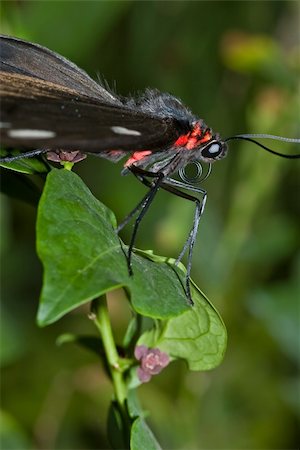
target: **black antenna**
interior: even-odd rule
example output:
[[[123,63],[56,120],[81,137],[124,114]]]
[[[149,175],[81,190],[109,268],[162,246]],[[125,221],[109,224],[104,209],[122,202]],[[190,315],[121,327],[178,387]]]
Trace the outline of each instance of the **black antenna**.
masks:
[[[269,139],[281,141],[289,143],[295,143],[300,144],[300,139],[296,138],[287,138],[285,137],[266,134],[242,134],[240,135],[236,135],[228,138],[223,142],[227,142],[231,140],[243,140],[251,142],[262,148],[267,151],[278,156],[289,159],[295,159],[300,158],[300,154],[291,155],[283,154],[274,150],[273,150],[252,138],[265,139]]]

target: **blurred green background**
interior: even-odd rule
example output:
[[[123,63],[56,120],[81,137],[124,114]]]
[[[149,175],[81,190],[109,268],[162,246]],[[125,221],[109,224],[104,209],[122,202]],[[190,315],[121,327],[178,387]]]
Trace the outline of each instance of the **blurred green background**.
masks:
[[[245,143],[232,143],[228,158],[214,165],[212,176],[204,183],[209,195],[206,211],[201,223],[193,261],[193,277],[224,317],[229,336],[228,348],[223,364],[212,372],[192,373],[180,362],[174,363],[152,381],[138,389],[142,403],[150,412],[148,421],[164,449],[297,449],[299,444],[299,405],[300,387],[297,372],[299,366],[300,344],[299,278],[300,266],[298,217],[299,207],[298,161],[280,159]],[[291,1],[205,1],[201,2],[87,1],[1,1],[1,32],[42,44],[72,60],[94,77],[101,74],[124,95],[151,87],[170,92],[181,98],[191,109],[224,137],[244,132],[277,134],[293,137],[299,136],[299,3]],[[35,228],[36,210],[30,205],[1,196],[2,303],[1,352],[2,374],[1,378],[2,404],[1,449],[109,449],[105,436],[105,420],[112,389],[95,357],[73,346],[57,347],[54,341],[61,332],[95,333],[87,317],[88,308],[79,309],[48,328],[40,329],[34,324],[43,272],[35,252]],[[176,257],[188,233],[193,215],[193,207],[182,200],[161,191],[143,222],[136,246],[146,249],[152,248],[156,253]],[[115,165],[103,160],[90,158],[75,167],[94,194],[116,213],[118,220],[122,220],[141,198],[146,189],[131,177],[120,177],[122,163]],[[122,334],[128,315],[124,300],[119,293],[111,296],[110,303],[117,337]],[[272,147],[285,152],[299,152],[299,148],[277,142]],[[122,236],[127,242],[131,233],[129,226]]]

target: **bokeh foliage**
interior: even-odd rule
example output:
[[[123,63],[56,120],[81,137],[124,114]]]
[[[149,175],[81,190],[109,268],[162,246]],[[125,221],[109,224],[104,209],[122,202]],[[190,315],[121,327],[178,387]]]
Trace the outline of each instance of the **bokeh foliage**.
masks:
[[[174,363],[149,384],[140,388],[141,400],[151,412],[149,421],[163,447],[173,449],[271,449],[297,448],[297,421],[300,412],[297,373],[299,361],[299,274],[300,270],[298,217],[299,207],[298,162],[278,159],[250,145],[233,143],[227,159],[216,164],[205,186],[209,193],[207,208],[201,224],[194,257],[193,277],[221,312],[229,333],[228,349],[222,366],[210,373],[189,373],[184,364]],[[286,1],[260,2],[215,2],[43,1],[2,1],[1,32],[38,42],[68,57],[95,77],[100,73],[123,95],[151,86],[177,95],[198,115],[223,136],[246,132],[262,132],[292,136],[299,135],[299,3]],[[51,448],[55,449],[108,448],[105,436],[106,412],[111,393],[109,383],[93,356],[72,346],[55,347],[55,339],[62,332],[91,332],[91,325],[87,319],[87,309],[81,309],[48,328],[39,329],[35,324],[41,278],[41,267],[35,252],[35,207],[3,196],[1,205],[2,297],[1,357],[2,367],[3,448]],[[144,221],[137,240],[140,248],[153,248],[156,253],[176,257],[188,232],[193,215],[192,206],[161,191]],[[133,178],[120,176],[121,164],[115,165],[103,160],[87,159],[76,169],[97,197],[111,208],[120,221],[142,197],[144,190]],[[129,313],[121,292],[109,298],[117,338],[124,329]],[[276,143],[276,148],[287,152],[297,151],[293,146]],[[131,231],[129,226],[122,235],[127,242]]]

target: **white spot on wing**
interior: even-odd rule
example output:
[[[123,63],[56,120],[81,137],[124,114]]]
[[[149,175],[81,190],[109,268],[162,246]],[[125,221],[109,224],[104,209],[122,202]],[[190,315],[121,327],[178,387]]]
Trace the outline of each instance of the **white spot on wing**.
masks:
[[[56,133],[52,131],[48,130],[25,129],[15,129],[13,130],[9,130],[7,133],[8,136],[12,138],[21,139],[27,138],[30,139],[47,139],[52,138],[56,136]]]
[[[122,135],[127,135],[140,136],[141,134],[139,131],[128,129],[124,127],[118,126],[112,126],[111,129],[114,133]]]
[[[11,124],[8,122],[0,122],[0,129],[10,128]]]

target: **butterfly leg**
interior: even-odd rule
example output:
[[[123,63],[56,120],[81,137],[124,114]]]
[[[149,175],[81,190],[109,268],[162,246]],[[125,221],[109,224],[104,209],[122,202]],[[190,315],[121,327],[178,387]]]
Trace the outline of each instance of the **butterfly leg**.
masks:
[[[179,256],[176,261],[176,264],[178,264],[188,249],[188,255],[186,279],[186,286],[185,291],[189,304],[194,305],[191,294],[190,276],[192,265],[192,256],[200,220],[204,210],[207,197],[207,193],[203,188],[195,187],[192,189],[203,196],[201,200],[196,197],[182,191],[177,188],[187,189],[191,190],[191,186],[182,182],[168,178],[162,173],[150,172],[137,167],[135,167],[132,171],[139,180],[150,189],[142,200],[126,218],[118,228],[118,231],[124,227],[137,212],[140,208],[142,210],[136,220],[127,256],[127,260],[130,273],[132,273],[131,266],[131,256],[139,224],[147,211],[159,188],[161,188],[175,195],[193,202],[195,203],[195,211],[193,223],[190,233]],[[151,182],[146,178],[157,178],[156,182]]]
[[[177,265],[181,259],[188,248],[188,260],[187,264],[186,285],[186,291],[188,300],[193,304],[191,293],[190,282],[190,277],[192,265],[192,258],[194,246],[196,239],[199,225],[202,214],[203,214],[207,197],[207,194],[205,193],[201,201],[195,197],[193,201],[194,201],[196,206],[195,208],[195,212],[192,229],[186,242],[179,256],[176,261]]]
[[[25,152],[19,154],[14,156],[10,156],[0,157],[0,163],[9,163],[18,160],[26,158],[30,158],[41,154],[46,152],[48,150],[42,149],[36,149],[36,150]]]
[[[147,200],[149,193],[148,191],[145,196],[142,199],[136,206],[125,218],[118,226],[116,229],[116,232],[119,233],[130,221],[136,214],[141,208],[144,203]],[[146,186],[151,188],[152,184],[145,178],[139,177],[137,178]]]
[[[200,188],[195,188],[195,191],[200,193],[202,195],[202,199],[200,200],[196,197],[186,193],[173,186],[178,186],[183,188],[187,188],[184,183],[179,182],[171,179],[167,179],[162,185],[161,188],[170,192],[179,197],[186,199],[195,203],[195,211],[192,228],[181,252],[176,261],[176,264],[178,264],[188,249],[187,271],[186,276],[186,295],[189,303],[192,305],[194,304],[191,294],[191,290],[190,277],[192,265],[192,259],[193,251],[197,235],[200,220],[203,214],[206,202],[207,196],[206,191]]]
[[[141,181],[150,188],[149,190],[142,200],[131,212],[119,226],[118,225],[117,232],[118,232],[127,224],[136,213],[140,210],[140,211],[135,221],[133,230],[127,254],[127,262],[129,274],[132,275],[132,253],[138,230],[140,224],[142,220],[153,200],[165,176],[162,172],[159,172],[154,174],[150,174],[157,179],[152,183],[145,179],[145,176],[137,176]]]

